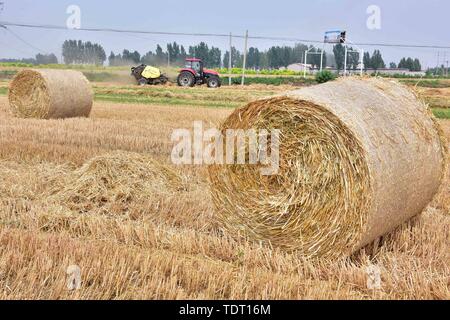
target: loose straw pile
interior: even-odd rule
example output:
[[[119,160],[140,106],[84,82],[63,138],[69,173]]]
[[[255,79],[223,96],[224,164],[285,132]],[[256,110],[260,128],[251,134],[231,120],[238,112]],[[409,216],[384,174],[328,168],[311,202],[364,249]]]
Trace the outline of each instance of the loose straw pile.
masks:
[[[422,211],[436,193],[443,175],[444,161],[444,149],[435,123],[425,105],[417,99],[410,90],[396,82],[379,79],[344,79],[337,81],[292,92],[282,96],[253,102],[235,112],[224,122],[222,129],[280,129],[280,169],[278,174],[273,176],[261,176],[260,171],[261,165],[214,165],[209,168],[212,196],[217,209],[217,216],[223,226],[233,234],[264,242],[292,251],[299,251],[308,257],[334,257],[349,254],[374,240]]]
[[[61,190],[55,190],[57,200],[72,210],[82,213],[93,211],[103,213],[126,213],[130,208],[130,204],[142,201],[150,201],[164,195],[171,195],[186,188],[186,184],[180,175],[167,166],[146,155],[135,153],[116,151],[91,159],[73,173],[66,178],[65,187]]]
[[[92,108],[93,98],[93,93],[89,82],[81,72],[69,70],[25,70],[18,73],[10,84],[9,93],[9,100],[11,111],[15,116],[23,118],[30,118],[49,119],[79,117],[88,117]]]

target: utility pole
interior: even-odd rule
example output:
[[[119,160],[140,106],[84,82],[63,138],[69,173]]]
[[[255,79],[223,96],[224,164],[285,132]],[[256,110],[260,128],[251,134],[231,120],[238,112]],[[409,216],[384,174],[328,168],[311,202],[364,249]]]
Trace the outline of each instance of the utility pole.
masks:
[[[446,56],[446,52],[444,52],[442,67],[442,76],[445,76],[445,72],[444,67],[445,69]]]
[[[449,65],[449,60],[447,60],[446,63],[446,69],[445,73],[446,77],[448,77]]]
[[[346,44],[345,46],[345,50],[344,65],[344,78],[347,74],[347,61],[348,49]]]
[[[438,50],[437,57],[437,62],[435,71],[435,75],[437,75],[439,66],[440,58],[440,53]]]
[[[322,49],[320,60],[320,71],[322,71],[323,67],[323,51]]]
[[[242,80],[241,85],[244,86],[245,82],[245,74],[246,64],[247,56],[248,38],[248,29],[246,32],[245,39],[244,50],[243,65],[242,76]]]
[[[364,49],[361,49],[360,56],[361,54],[360,59],[360,75],[362,78],[363,74],[364,62],[363,58],[364,54]]]
[[[306,78],[306,71],[307,55],[308,51],[306,49],[304,57],[304,78]]]
[[[323,59],[325,44],[325,42],[324,42],[321,53],[320,66],[320,71],[324,70],[323,69]]]
[[[229,80],[229,84],[231,87],[232,81],[232,34],[230,31],[229,46],[229,59],[228,64]]]
[[[168,49],[167,51],[168,59],[167,63],[168,61],[168,67],[170,67],[170,59],[171,59],[170,55],[170,51]]]

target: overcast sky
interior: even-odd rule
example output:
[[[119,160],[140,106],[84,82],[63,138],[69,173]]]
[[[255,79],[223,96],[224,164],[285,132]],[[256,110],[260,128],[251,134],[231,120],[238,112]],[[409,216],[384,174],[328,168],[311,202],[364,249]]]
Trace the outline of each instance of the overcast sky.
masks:
[[[223,1],[133,0],[123,1],[89,0],[0,0],[4,5],[0,15],[0,21],[39,24],[48,24],[65,26],[69,16],[66,12],[68,5],[78,5],[81,10],[81,27],[90,28],[98,27],[107,28],[198,33],[227,33],[244,34],[247,28],[253,36],[279,36],[322,40],[324,31],[338,29],[347,30],[348,38],[353,42],[418,44],[450,46],[449,0],[314,0],[304,1],[300,0],[254,1],[232,0]],[[166,44],[170,40],[186,45],[205,41],[224,50],[227,45],[228,39],[178,36],[164,36],[98,33],[71,30],[63,31],[36,30],[11,27],[12,30],[32,46],[25,44],[0,27],[0,58],[21,58],[34,56],[40,50],[44,52],[53,52],[60,56],[62,42],[66,39],[78,39],[94,41],[103,45],[109,56],[111,50],[117,52],[127,48],[143,53],[155,49],[156,43]],[[450,58],[450,50],[434,49],[380,48],[387,64],[392,61],[397,62],[403,56],[418,57],[424,66],[435,66],[437,62],[437,55],[440,50],[441,64],[446,50],[446,60]],[[381,19],[381,29],[368,29],[367,22],[369,15],[366,11],[371,4],[380,7]],[[251,40],[248,46],[254,46],[264,49],[273,45],[292,45],[292,42],[260,40]],[[235,39],[235,46],[243,50],[243,39]],[[364,47],[365,50],[373,51],[374,47]],[[331,51],[331,45],[325,49]]]

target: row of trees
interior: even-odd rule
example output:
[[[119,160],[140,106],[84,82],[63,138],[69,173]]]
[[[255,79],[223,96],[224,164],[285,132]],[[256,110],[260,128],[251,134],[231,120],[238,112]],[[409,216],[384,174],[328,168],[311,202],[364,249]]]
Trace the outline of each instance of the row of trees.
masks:
[[[140,63],[140,62],[151,65],[166,65],[169,63],[172,65],[183,65],[185,60],[188,56],[195,57],[202,59],[208,67],[220,67],[222,54],[220,49],[215,47],[209,47],[204,41],[195,46],[190,46],[187,52],[184,46],[175,43],[168,43],[166,50],[165,50],[158,44],[155,51],[150,51],[141,56],[138,51],[131,52],[125,49],[122,54],[115,54],[112,51],[109,57],[109,61],[110,65],[126,65]]]
[[[409,57],[407,58],[402,58],[398,65],[398,69],[399,68],[409,69],[411,71],[421,71],[422,69],[419,59],[413,59]]]
[[[58,60],[55,54],[51,53],[49,54],[37,54],[35,57],[35,63],[33,63],[37,65],[50,64],[58,64]]]
[[[112,66],[135,64],[140,62],[151,65],[166,65],[169,63],[172,65],[180,65],[184,64],[185,58],[189,56],[198,58],[203,60],[206,66],[214,68],[222,67],[228,67],[230,54],[228,49],[222,57],[222,51],[218,48],[213,46],[209,47],[204,41],[194,46],[189,46],[188,50],[175,42],[168,44],[165,51],[159,43],[154,52],[150,51],[142,56],[136,51],[132,52],[124,50],[122,54],[116,54],[112,51],[109,57],[109,62]],[[321,50],[313,47],[309,47],[303,44],[299,44],[293,47],[283,46],[285,47],[275,46],[265,51],[261,51],[257,48],[253,47],[249,48],[247,59],[247,67],[255,69],[288,67],[291,63],[304,62],[304,51],[310,49],[307,63],[320,66],[320,54]],[[231,52],[232,67],[238,68],[243,66],[243,54],[233,46]],[[327,55],[324,53],[323,64],[325,66],[327,62]]]
[[[368,52],[364,54],[363,61],[365,69],[371,68],[375,70],[386,67],[381,54],[379,50],[375,50],[371,57]],[[392,61],[389,65],[389,68],[394,69],[398,68],[403,69],[407,69],[410,71],[421,71],[422,67],[419,59],[415,58],[416,59],[409,58],[402,58],[398,65]]]
[[[169,63],[173,65],[181,65],[184,61],[187,56],[186,51],[184,47],[179,45],[175,42],[167,45],[167,49],[165,52],[162,47],[158,44],[155,52],[150,51],[143,55],[141,61],[146,64],[151,65],[161,65]]]
[[[305,51],[309,49],[308,59],[306,62],[317,67],[320,66],[321,60],[321,50],[312,46],[309,47],[303,44],[298,44],[293,47],[287,46],[279,47],[281,46],[274,46],[265,51],[260,52],[258,48],[250,48],[248,54],[248,68],[275,68],[286,67],[294,63],[305,63]],[[324,51],[322,64],[326,67],[327,61],[327,56]]]
[[[102,46],[96,43],[86,42],[79,40],[67,40],[63,43],[62,50],[62,55],[66,64],[87,64],[102,65],[106,60],[106,56],[105,51]]]
[[[213,46],[209,47],[205,42],[189,47],[187,51],[183,46],[174,42],[168,44],[165,51],[158,43],[155,52],[150,51],[143,55],[136,51],[125,50],[117,55],[112,51],[108,58],[110,66],[122,66],[143,63],[157,66],[170,64],[178,66],[183,66],[186,56],[201,58],[209,68],[228,67],[229,63],[230,52],[227,50],[223,56],[221,50]],[[321,49],[297,43],[294,47],[286,46],[274,46],[262,52],[257,47],[250,47],[247,56],[247,67],[253,69],[277,69],[295,63],[304,63],[305,58],[304,53],[309,50],[307,62],[317,68],[321,65]],[[85,42],[78,40],[67,40],[63,43],[62,54],[65,64],[88,64],[103,65],[107,60],[103,47],[97,43]],[[323,52],[323,66],[332,66],[343,71],[345,60],[345,48],[342,44],[338,44],[333,47],[333,56]],[[19,62],[37,65],[44,64],[57,64],[58,60],[55,54],[37,54],[35,58],[23,59],[1,59],[0,62]],[[372,54],[365,52],[363,58],[364,70],[371,69],[376,70],[387,67],[379,50],[375,50]],[[389,63],[389,68],[400,68],[412,71],[419,71],[423,68],[418,58],[405,57],[397,64],[393,62]],[[347,69],[358,69],[360,62],[360,52],[348,46]],[[232,68],[239,68],[243,66],[243,54],[233,46],[231,52]]]
[[[187,56],[201,58],[208,67],[228,67],[230,54],[228,49],[223,56],[220,49],[213,46],[209,47],[205,42],[201,42],[197,45],[191,46],[186,50],[184,46],[174,42],[168,44],[165,49],[158,44],[155,51],[150,51],[143,55],[136,51],[125,50],[118,54],[111,52],[108,59],[110,65],[117,66],[143,63],[151,65],[165,65],[169,63],[173,65],[182,65]],[[309,49],[308,63],[317,68],[321,63],[321,49],[297,43],[295,46],[273,46],[267,50],[261,51],[255,47],[250,47],[247,56],[247,67],[254,69],[264,69],[268,68],[275,69],[288,66],[293,63],[305,63],[304,52]],[[98,44],[79,40],[66,40],[63,45],[63,56],[65,64],[91,64],[102,65],[106,60],[105,52],[102,46]],[[333,47],[333,62],[327,63],[328,57],[327,53],[323,52],[323,66],[331,65],[340,70],[344,69],[345,57],[345,48],[342,44],[338,44]],[[379,50],[375,50],[372,54],[365,52],[363,58],[364,68],[376,70],[387,67]],[[358,69],[360,62],[360,52],[348,46],[347,69]],[[398,68],[405,68],[411,71],[421,71],[421,65],[419,59],[404,58],[398,63]],[[233,46],[231,52],[232,67],[243,67],[243,54]],[[55,55],[44,55],[38,54],[34,62],[36,64],[58,63]],[[391,63],[389,68],[396,68],[397,64]]]
[[[386,68],[386,65],[379,50],[374,50],[373,54],[371,56],[369,52],[365,52],[363,58],[364,70],[370,69],[374,69],[375,71],[379,69]]]
[[[108,59],[110,65],[117,66],[143,63],[151,65],[165,65],[169,63],[173,65],[182,65],[187,56],[201,58],[208,67],[228,67],[230,54],[228,49],[223,56],[221,50],[215,46],[210,47],[204,41],[187,49],[175,42],[168,44],[165,51],[159,43],[154,52],[150,51],[143,55],[136,51],[125,50],[118,54],[111,52]],[[327,56],[325,51],[321,57],[321,49],[302,44],[298,44],[293,47],[287,46],[273,46],[267,50],[261,51],[255,47],[250,47],[247,56],[247,68],[264,69],[268,68],[275,69],[288,66],[293,63],[305,63],[304,52],[309,50],[307,63],[319,68],[322,59],[323,66],[327,66]],[[68,64],[103,64],[106,60],[105,52],[102,46],[98,44],[79,40],[66,40],[63,45],[63,52],[64,62]],[[376,49],[373,54],[365,53],[364,58],[365,68],[379,69],[385,67],[380,51]],[[340,70],[344,69],[345,49],[341,43],[333,47],[335,67]],[[349,47],[349,53],[347,59],[349,69],[357,69],[359,62],[359,53]],[[243,67],[243,54],[233,46],[231,52],[232,67]]]
[[[189,49],[189,56],[194,57],[201,59],[202,59],[205,64],[206,65],[210,67],[220,67],[221,63],[222,53],[220,49],[213,46],[209,48],[207,44],[203,42],[199,44],[194,46],[190,46]]]
[[[274,46],[265,51],[260,51],[258,48],[250,47],[247,55],[247,67],[253,69],[268,69],[266,68],[276,69],[282,67],[286,67],[294,63],[305,63],[305,51],[309,49],[309,51],[307,63],[317,67],[320,67],[321,54],[321,50],[312,46],[309,47],[302,44],[298,44],[293,47],[285,46],[281,47],[279,46]],[[243,54],[233,47],[232,48],[232,67],[242,67],[243,63]],[[226,50],[223,60],[223,66],[228,68],[229,62],[229,56],[230,52]],[[327,66],[327,55],[324,51],[323,58],[323,66]]]
[[[18,59],[0,59],[0,62],[11,63],[21,63],[37,65],[52,64],[58,64],[58,60],[55,54],[51,53],[49,54],[38,54],[34,57],[36,58]]]
[[[365,52],[363,56],[363,60],[364,70],[371,69],[375,70],[386,68],[386,65],[381,54],[380,50],[375,50],[372,54]],[[406,58],[402,58],[398,65],[392,62],[391,62],[389,66],[391,69],[400,68],[407,69],[411,71],[421,71],[422,69],[419,59]],[[333,49],[337,70],[342,70],[345,62],[345,47],[341,44],[337,44]],[[359,67],[360,61],[360,53],[356,50],[350,47],[348,49],[347,63],[349,69],[355,69]]]
[[[442,64],[440,64],[442,65],[434,68],[429,68],[426,73],[427,75],[431,75],[444,76],[448,77],[448,76],[450,72],[450,68],[447,67]]]
[[[109,61],[109,65],[112,66],[121,66],[133,64],[138,64],[141,60],[141,55],[138,51],[130,52],[130,51],[125,49],[122,53],[123,54],[119,54],[115,55],[112,51],[108,59]]]
[[[338,44],[333,47],[333,52],[335,60],[335,64],[336,69],[341,70],[345,69],[344,68],[345,60],[345,48],[342,44]],[[348,47],[347,50],[348,50],[347,57],[347,68],[350,69],[356,70],[358,67],[360,63],[360,55],[359,51],[352,48],[353,47]]]

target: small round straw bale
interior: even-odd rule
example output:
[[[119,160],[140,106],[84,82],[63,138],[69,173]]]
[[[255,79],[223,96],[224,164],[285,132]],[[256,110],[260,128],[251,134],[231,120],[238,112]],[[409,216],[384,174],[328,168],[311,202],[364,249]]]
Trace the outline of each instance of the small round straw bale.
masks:
[[[92,108],[93,100],[93,93],[89,82],[81,72],[70,70],[25,70],[18,73],[10,84],[9,93],[9,100],[11,111],[15,116],[23,118],[29,118],[52,119],[78,117],[88,117]]]

